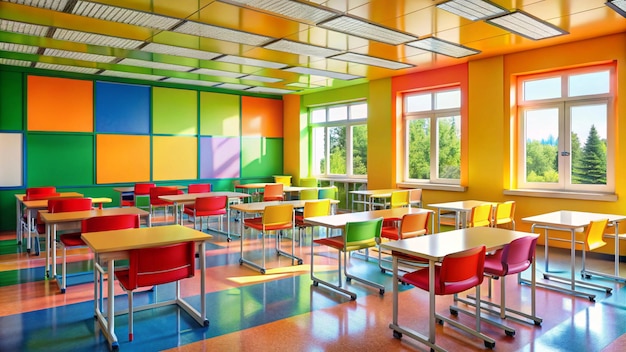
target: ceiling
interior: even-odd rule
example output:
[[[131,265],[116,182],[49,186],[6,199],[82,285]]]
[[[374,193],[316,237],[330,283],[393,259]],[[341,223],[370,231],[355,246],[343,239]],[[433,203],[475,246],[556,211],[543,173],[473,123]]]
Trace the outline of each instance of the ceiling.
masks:
[[[71,0],[0,0],[0,64],[165,82],[208,86],[270,94],[305,93],[451,65],[487,57],[617,33],[626,32],[626,18],[605,4],[606,0],[491,0],[505,15],[519,10],[562,32],[545,39],[533,40],[487,22],[490,18],[472,21],[438,7],[448,0],[298,0],[109,0],[93,1]],[[436,38],[471,50],[452,57],[418,48],[423,38]],[[477,3],[482,0],[460,0]],[[283,8],[284,14],[275,13]],[[373,39],[372,35],[385,37]]]

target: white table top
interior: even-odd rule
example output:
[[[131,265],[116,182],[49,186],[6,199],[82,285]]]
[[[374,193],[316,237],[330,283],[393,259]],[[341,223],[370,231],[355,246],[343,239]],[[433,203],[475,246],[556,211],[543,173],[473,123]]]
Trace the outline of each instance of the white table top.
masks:
[[[251,197],[251,195],[247,193],[240,192],[222,191],[216,191],[214,192],[189,193],[174,195],[167,195],[159,196],[159,198],[170,202],[181,203],[190,202],[194,202],[196,198],[203,197],[222,196],[226,196],[229,198],[244,198]]]
[[[276,201],[258,202],[235,204],[230,206],[230,209],[240,211],[246,213],[262,213],[267,206],[278,205],[287,205],[289,204],[294,206],[294,208],[303,208],[306,202],[310,202],[321,201],[319,200],[294,200],[290,201]],[[340,202],[336,200],[330,200],[330,204],[336,204]]]
[[[436,208],[444,210],[457,211],[470,211],[473,207],[487,203],[495,204],[492,202],[476,200],[463,200],[465,201],[460,201],[448,202],[440,203],[428,204],[429,207]]]
[[[563,210],[522,218],[521,221],[528,222],[539,225],[560,227],[568,229],[579,228],[589,225],[591,221],[607,219],[611,222],[626,220],[626,215],[606,214],[601,213],[585,212]]]
[[[343,228],[347,222],[366,221],[381,218],[387,219],[394,218],[402,218],[403,215],[413,213],[432,212],[432,210],[418,208],[398,207],[400,208],[385,209],[370,211],[347,213],[325,216],[304,218],[304,222],[315,226],[322,226],[332,228]]]
[[[380,194],[391,194],[391,192],[398,191],[407,191],[410,189],[376,189],[372,190],[361,190],[349,191],[350,194],[364,195],[368,196]]]

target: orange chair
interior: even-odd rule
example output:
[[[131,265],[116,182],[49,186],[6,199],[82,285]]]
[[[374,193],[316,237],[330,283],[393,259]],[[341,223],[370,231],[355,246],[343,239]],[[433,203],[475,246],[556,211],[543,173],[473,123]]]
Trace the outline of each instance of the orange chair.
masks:
[[[48,207],[47,209],[49,213],[55,213],[90,210],[92,209],[92,202],[91,198],[58,198],[48,200]],[[37,228],[38,235],[35,238],[35,244],[34,246],[37,256],[40,252],[40,247],[39,243],[40,239],[40,235],[45,235],[46,231],[44,222],[41,219],[38,213]],[[52,248],[50,243],[44,244],[50,248]],[[51,238],[51,241],[56,241],[56,238]],[[52,264],[56,266],[56,263]]]
[[[226,196],[212,196],[208,197],[202,197],[196,198],[194,205],[185,205],[183,212],[188,215],[188,218],[193,217],[194,229],[196,228],[198,218],[200,218],[200,230],[202,230],[203,223],[202,218],[207,217],[207,230],[209,230],[209,223],[210,217],[215,216],[219,217],[219,230],[222,231],[222,220],[227,211],[228,197]]]
[[[203,184],[189,184],[188,186],[188,190],[187,190],[189,194],[196,193],[204,193],[211,192],[212,188],[211,184],[207,183]]]
[[[157,187],[153,187],[149,189],[150,204],[149,205],[150,212],[153,217],[154,209],[160,207],[164,208],[164,215],[166,221],[167,219],[167,210],[169,206],[173,205],[173,203],[160,199],[158,196],[183,194],[183,191],[179,190],[175,187],[171,186],[161,186]],[[176,209],[173,210],[176,211]]]
[[[424,211],[424,212],[405,214],[400,221],[400,227],[392,226],[384,226],[381,231],[381,242],[383,238],[392,241],[415,237],[427,234],[429,233],[428,227],[428,223],[430,216],[430,212]],[[398,254],[399,260],[413,264],[426,264],[429,262],[422,258],[402,254]],[[382,251],[379,247],[379,266],[383,274],[388,270],[391,272],[392,268],[382,266]]]
[[[280,201],[284,200],[284,195],[283,191],[284,185],[281,183],[275,183],[273,184],[268,184],[264,187],[263,200],[264,201]]]
[[[183,243],[161,247],[137,249],[129,251],[129,264],[128,269],[116,271],[115,275],[121,286],[128,295],[128,318],[129,340],[133,341],[133,313],[135,309],[133,307],[133,291],[141,287],[149,287],[172,282],[176,282],[176,300],[180,300],[180,285],[179,280],[193,277],[195,273],[195,246],[194,242],[185,242]]]
[[[459,293],[475,287],[477,300],[480,300],[480,287],[484,278],[484,267],[486,247],[484,245],[445,256],[441,264],[434,267],[435,272],[434,289],[435,295],[455,295]],[[477,306],[475,315],[476,317],[476,331],[456,321],[442,316],[435,312],[431,312],[440,323],[447,322],[451,325],[477,337],[483,339],[486,347],[491,348],[495,347],[495,341],[489,337],[480,332],[480,308]],[[421,269],[404,275],[399,279],[404,283],[413,285],[428,292],[430,288],[429,282],[429,269]]]
[[[85,247],[86,243],[82,240],[81,235],[83,233],[115,230],[140,227],[140,219],[138,215],[126,214],[121,215],[113,215],[96,217],[83,220],[81,224],[81,233],[72,233],[62,234],[60,237],[59,242],[62,246],[63,251],[62,258],[62,272],[61,293],[65,293],[66,289],[67,267],[67,248]]]
[[[121,206],[131,206],[144,207],[149,206],[149,201],[143,202],[140,200],[148,199],[150,193],[150,189],[157,186],[153,183],[135,183],[134,189],[133,198],[129,200],[121,200]]]
[[[422,200],[422,189],[413,189],[411,190],[410,191],[410,204],[411,208],[413,206],[421,208],[423,203]]]

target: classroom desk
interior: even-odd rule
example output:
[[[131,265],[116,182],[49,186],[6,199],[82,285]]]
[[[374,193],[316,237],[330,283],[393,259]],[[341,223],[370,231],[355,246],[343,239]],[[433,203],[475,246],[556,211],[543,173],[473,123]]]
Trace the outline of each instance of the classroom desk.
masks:
[[[253,197],[253,201],[256,194],[258,196],[268,183],[250,183],[248,184],[239,184],[235,185],[235,190],[239,189],[249,194]]]
[[[354,213],[355,204],[364,204],[364,210],[372,210],[374,204],[373,200],[377,198],[391,198],[391,192],[398,191],[403,191],[403,189],[379,189],[377,190],[357,190],[348,192],[352,195],[351,204],[351,209]]]
[[[392,220],[401,219],[403,215],[412,213],[431,212],[431,210],[419,208],[398,207],[400,208],[385,209],[370,211],[347,213],[325,216],[304,218],[304,222],[314,226],[321,226],[333,229],[341,229],[345,236],[344,230],[346,223],[372,220],[382,218],[385,220]],[[316,284],[320,283],[332,289],[350,296],[352,300],[356,299],[356,294],[341,287],[341,282],[337,285],[331,283],[327,281],[322,280],[314,275],[314,263],[313,254],[314,242],[311,240],[311,280]],[[432,222],[433,217],[430,218]]]
[[[122,203],[122,201],[123,195],[126,194],[130,194],[128,193],[134,194],[134,186],[122,186],[120,187],[115,187],[114,186],[113,191],[120,193],[120,207]],[[186,186],[176,185],[178,186],[173,186],[171,187],[176,187],[177,189],[182,190],[189,188]]]
[[[202,197],[221,196],[227,196],[229,201],[227,203],[227,217],[230,217],[230,211],[231,201],[236,201],[236,203],[240,203],[242,199],[251,197],[251,195],[247,193],[226,191],[217,191],[215,192],[189,193],[174,195],[159,196],[160,199],[173,203],[175,210],[175,223],[183,224],[183,216],[184,204],[191,204],[195,202],[196,198]],[[227,231],[228,239],[230,242],[230,221],[227,221]]]
[[[486,203],[492,203],[492,202],[476,200],[467,200],[463,201],[459,201],[439,203],[432,204],[428,204],[428,206],[437,209],[437,232],[440,232],[441,215],[441,211],[450,211],[455,213],[455,229],[459,229],[459,223],[461,224],[460,228],[465,228],[467,225],[467,218],[473,207]]]
[[[399,301],[398,296],[398,257],[393,255],[393,310],[392,322],[389,326],[393,331],[394,337],[401,338],[403,334],[423,343],[438,351],[444,351],[444,349],[436,344],[435,337],[435,325],[437,319],[445,321],[473,335],[483,339],[487,347],[493,348],[496,341],[480,332],[480,309],[477,310],[476,323],[475,329],[466,326],[437,314],[435,310],[435,264],[442,261],[446,255],[457,253],[465,250],[484,245],[487,251],[493,251],[501,248],[515,239],[526,236],[536,236],[535,234],[498,228],[482,227],[460,229],[441,233],[435,235],[421,236],[403,240],[386,242],[380,245],[383,249],[391,250],[394,255],[398,253],[421,257],[429,260],[429,322],[428,337],[409,328],[400,326],[398,320]],[[535,261],[532,265],[532,314],[535,315]]]
[[[47,208],[47,199],[38,199],[38,203],[31,203],[31,208],[24,204],[25,194],[15,194],[16,202],[16,236],[17,244],[20,245],[23,239],[22,222],[25,211],[27,217],[28,231],[27,252],[30,252],[31,246],[31,225],[33,220],[33,216],[38,210]],[[49,198],[49,199],[69,197],[83,197],[83,194],[75,192],[61,192]],[[46,205],[41,205],[43,201]],[[35,201],[26,201],[29,202],[37,202]]]
[[[82,233],[82,238],[93,252],[96,259],[94,267],[94,310],[96,319],[109,344],[110,349],[118,349],[119,345],[114,329],[115,306],[114,302],[115,298],[114,288],[115,284],[114,276],[114,261],[128,258],[129,251],[135,249],[157,247],[191,241],[197,242],[198,246],[200,274],[200,313],[182,298],[164,302],[159,302],[139,307],[135,311],[154,308],[172,304],[177,304],[198,322],[202,326],[208,326],[209,322],[206,316],[205,274],[206,270],[205,242],[213,236],[179,225],[164,226],[86,233]],[[106,317],[102,310],[103,306],[102,287],[102,281],[105,272],[109,273],[107,283],[107,306]],[[117,312],[117,315],[126,313],[127,311]],[[103,268],[106,262],[106,270]]]
[[[575,276],[576,246],[576,233],[584,229],[592,221],[606,219],[615,227],[616,235],[618,234],[618,222],[626,219],[626,215],[605,214],[599,213],[571,211],[563,210],[522,218],[521,221],[532,223],[530,232],[534,232],[535,228],[544,229],[546,241],[545,260],[545,272],[543,275],[545,279],[552,279],[558,282],[562,282],[570,285],[569,289],[557,286],[546,284],[541,284],[540,286],[568,293],[575,295],[588,297],[590,301],[595,301],[595,295],[588,293],[576,290],[576,283],[580,286],[599,290],[603,290],[610,294],[611,288],[582,281],[576,280]],[[548,230],[570,231],[570,277],[566,278],[554,275],[548,274],[549,268],[547,244]],[[617,253],[619,253],[619,241],[616,240]],[[618,255],[616,260],[619,260]]]
[[[57,213],[49,213],[46,211],[40,211],[42,221],[44,221],[46,229],[46,277],[50,277],[50,251],[52,257],[51,261],[52,265],[52,277],[57,277],[56,270],[56,233],[60,225],[66,225],[80,228],[80,224],[74,225],[85,219],[102,216],[113,215],[118,215],[129,214],[147,217],[147,221],[149,228],[151,224],[150,212],[134,207],[124,207],[122,208],[115,208],[95,209],[84,211],[67,212]],[[65,286],[64,280],[57,280],[61,288]]]

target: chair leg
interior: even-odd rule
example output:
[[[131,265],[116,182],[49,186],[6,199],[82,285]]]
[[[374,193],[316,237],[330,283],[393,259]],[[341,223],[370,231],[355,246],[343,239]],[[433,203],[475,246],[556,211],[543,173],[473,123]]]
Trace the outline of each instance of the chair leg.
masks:
[[[62,268],[62,276],[61,293],[65,293],[66,289],[67,268],[67,249],[65,245],[63,245],[63,249]]]
[[[128,291],[128,325],[129,337],[129,341],[133,341],[133,295],[133,291]]]

